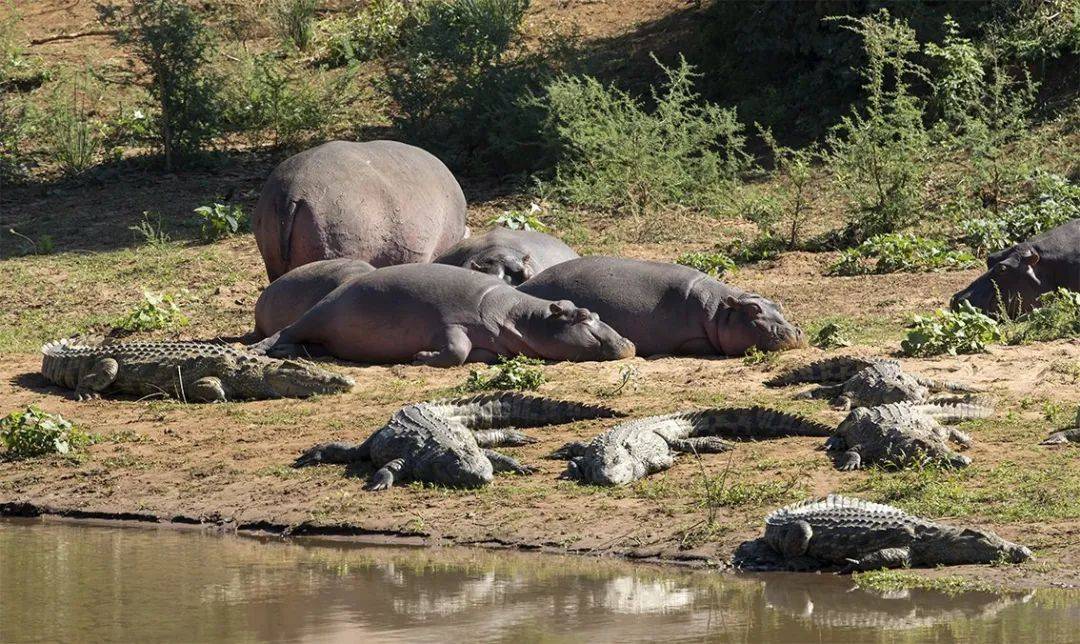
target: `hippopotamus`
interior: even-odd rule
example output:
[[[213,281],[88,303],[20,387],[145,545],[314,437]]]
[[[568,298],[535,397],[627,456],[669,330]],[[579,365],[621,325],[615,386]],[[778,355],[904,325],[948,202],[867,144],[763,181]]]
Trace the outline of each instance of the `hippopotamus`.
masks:
[[[519,355],[552,360],[613,360],[634,356],[634,346],[588,310],[566,300],[550,301],[521,293],[498,278],[467,269],[439,264],[411,264],[384,268],[356,277],[331,292],[290,326],[251,347],[254,352],[279,357],[324,352],[345,360],[374,363],[398,363],[411,361],[437,367],[457,366],[469,361],[491,362],[501,355]]]
[[[295,267],[315,261],[344,257],[366,261],[376,267],[407,263],[428,262],[467,235],[465,198],[457,181],[441,161],[422,149],[398,142],[380,140],[367,142],[332,141],[297,154],[278,164],[264,185],[253,214],[252,227],[271,282]]]
[[[309,263],[291,270],[265,288],[255,304],[255,330],[253,335],[254,339],[263,339],[290,325],[328,294],[352,278],[376,270],[372,265],[361,260],[340,258]]]
[[[785,319],[779,305],[763,297],[720,282],[699,271],[682,265],[603,256],[589,256],[561,263],[539,274],[518,287],[521,292],[546,299],[568,299],[595,312],[621,335],[634,342],[638,355],[741,355],[753,347],[766,351],[778,351],[806,346],[804,333]]]
[[[577,253],[559,239],[540,232],[529,230],[515,230],[499,227],[481,235],[470,237],[459,242],[435,259],[435,263],[454,265],[494,275],[515,286],[554,265],[580,257]]]
[[[1080,219],[1074,219],[1061,225],[1013,246],[992,254],[987,259],[987,270],[967,287],[953,296],[951,303],[954,308],[965,301],[990,315],[998,315],[1003,308],[1012,317],[1031,310],[1037,306],[1039,295],[1062,288],[1080,292]]]

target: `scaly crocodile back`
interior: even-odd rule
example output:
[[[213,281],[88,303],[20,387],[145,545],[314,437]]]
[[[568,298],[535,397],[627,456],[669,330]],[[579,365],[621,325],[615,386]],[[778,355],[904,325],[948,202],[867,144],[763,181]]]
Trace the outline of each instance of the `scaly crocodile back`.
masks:
[[[86,345],[67,339],[62,339],[42,345],[42,375],[51,382],[72,389],[77,386],[80,366],[105,358],[112,358],[120,362],[129,361],[173,363],[192,358],[203,357],[233,356],[240,360],[249,359],[257,361],[258,357],[236,349],[227,345],[203,342],[175,341],[142,341],[95,345]]]
[[[793,369],[767,380],[764,384],[770,387],[776,387],[804,383],[842,383],[860,371],[874,364],[881,362],[896,362],[883,359],[868,359],[849,356],[839,356],[816,361],[804,366]]]
[[[672,417],[681,417],[691,424],[695,435],[713,435],[742,440],[758,440],[794,436],[828,436],[833,432],[831,427],[805,418],[801,416],[759,406],[743,408],[717,408],[672,415]]]
[[[517,427],[535,427],[559,424],[580,420],[617,417],[625,415],[606,406],[560,400],[512,392],[498,392],[463,398],[437,400],[424,403],[444,417],[471,429],[486,429],[512,426]]]
[[[803,520],[814,528],[856,528],[861,530],[899,528],[923,521],[895,507],[845,496],[830,494],[824,498],[808,499],[776,510],[768,514],[765,519],[766,526],[780,526]]]
[[[953,422],[991,417],[994,413],[994,408],[979,404],[950,402],[952,403],[899,404],[913,413],[917,413],[929,416],[941,422]]]

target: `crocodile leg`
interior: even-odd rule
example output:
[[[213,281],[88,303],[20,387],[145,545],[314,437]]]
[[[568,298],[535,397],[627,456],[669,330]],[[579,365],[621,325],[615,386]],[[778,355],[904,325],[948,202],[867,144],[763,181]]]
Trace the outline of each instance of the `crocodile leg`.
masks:
[[[869,554],[858,560],[850,560],[849,564],[840,570],[841,574],[888,568],[910,567],[911,563],[911,554],[909,548],[883,548]]]
[[[110,386],[115,380],[120,366],[117,361],[111,358],[102,358],[93,364],[89,371],[81,375],[75,390],[76,398],[81,401],[100,397],[100,393]]]
[[[445,334],[446,344],[438,350],[418,352],[414,357],[414,361],[419,364],[435,367],[449,367],[461,365],[465,363],[472,349],[472,344],[463,328],[459,326],[451,326],[446,329]]]
[[[685,453],[721,453],[733,449],[734,445],[714,436],[703,436],[681,439],[676,439],[668,441],[669,446],[675,451]]]
[[[971,446],[972,442],[971,437],[966,433],[953,428],[948,428],[949,432],[949,439],[963,448],[967,448]]]
[[[1080,428],[1074,428],[1053,433],[1039,444],[1046,445],[1063,444],[1071,441],[1074,442],[1080,442]]]
[[[851,446],[851,447],[840,456],[837,463],[837,469],[844,471],[849,471],[861,469],[862,465],[861,455],[859,451],[860,445]]]
[[[361,444],[342,442],[331,442],[317,445],[309,449],[294,461],[293,467],[303,467],[321,464],[348,464],[361,460],[367,456],[366,444]]]
[[[371,478],[365,487],[366,490],[373,491],[380,491],[390,489],[395,481],[395,477],[400,475],[404,467],[405,460],[401,458],[397,458],[387,463],[373,474]]]
[[[197,380],[192,384],[187,393],[188,396],[191,400],[199,402],[226,402],[226,397],[222,382],[219,378],[208,376]]]
[[[533,438],[528,436],[515,429],[509,428],[505,429],[483,430],[473,432],[479,447],[514,446],[518,446],[538,442]]]
[[[483,449],[484,453],[491,463],[494,472],[512,472],[517,474],[526,475],[536,473],[535,469],[521,464],[511,457],[489,449]]]
[[[843,384],[835,385],[822,385],[815,388],[796,395],[794,399],[816,399],[833,398],[840,395],[843,391]]]
[[[563,473],[560,474],[558,478],[564,480],[579,480],[583,478],[583,475],[580,463],[583,459],[582,457],[575,457],[568,462],[566,468]]]
[[[573,441],[565,444],[550,454],[548,458],[557,459],[574,459],[584,455],[588,445],[584,442],[580,441]]]
[[[804,556],[808,549],[810,541],[813,535],[813,531],[808,522],[799,520],[794,522],[787,526],[778,545],[780,552],[785,558],[790,560]]]

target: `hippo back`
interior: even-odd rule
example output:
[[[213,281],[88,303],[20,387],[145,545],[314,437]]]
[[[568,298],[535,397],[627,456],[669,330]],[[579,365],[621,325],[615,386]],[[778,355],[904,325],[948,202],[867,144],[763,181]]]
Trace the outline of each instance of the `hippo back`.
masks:
[[[364,261],[344,258],[308,263],[290,271],[266,287],[255,304],[255,327],[257,337],[267,337],[290,325],[328,294],[351,279],[375,270],[371,265]]]
[[[271,282],[292,268],[315,261],[343,257],[359,259],[378,267],[405,263],[428,262],[467,235],[465,198],[458,183],[443,163],[420,148],[393,141],[350,142],[333,141],[290,157],[277,166],[265,184],[253,215],[253,230]]]
[[[434,262],[472,269],[497,276],[511,284],[516,285],[557,264],[580,257],[574,250],[557,238],[533,230],[515,230],[499,227],[482,234],[463,239],[437,258]]]

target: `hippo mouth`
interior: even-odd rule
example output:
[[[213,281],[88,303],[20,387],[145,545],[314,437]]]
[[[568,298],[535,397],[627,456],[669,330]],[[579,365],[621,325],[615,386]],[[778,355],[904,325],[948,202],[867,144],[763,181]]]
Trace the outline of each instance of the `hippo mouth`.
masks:
[[[618,360],[635,357],[636,353],[636,347],[629,339],[621,338],[617,341],[607,341],[597,338],[599,345],[600,357],[604,360]]]
[[[802,329],[797,327],[789,328],[775,327],[769,330],[768,338],[758,347],[764,351],[783,351],[808,347],[808,343],[805,334]]]

